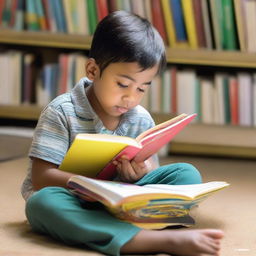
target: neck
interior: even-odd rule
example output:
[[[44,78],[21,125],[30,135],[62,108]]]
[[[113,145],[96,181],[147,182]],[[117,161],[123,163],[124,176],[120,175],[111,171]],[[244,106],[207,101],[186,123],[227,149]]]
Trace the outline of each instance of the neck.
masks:
[[[102,122],[105,127],[109,130],[115,130],[117,127],[120,121],[121,117],[114,117],[107,114],[100,104],[96,96],[95,95],[93,88],[93,86],[91,86],[87,91],[86,95],[94,111],[98,116]]]

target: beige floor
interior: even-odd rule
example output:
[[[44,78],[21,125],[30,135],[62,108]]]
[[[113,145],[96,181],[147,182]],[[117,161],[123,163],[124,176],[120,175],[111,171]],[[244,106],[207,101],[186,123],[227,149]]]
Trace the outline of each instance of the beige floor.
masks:
[[[202,203],[196,213],[196,228],[222,228],[225,232],[225,238],[223,238],[221,256],[256,256],[256,206],[255,202],[256,190],[256,161],[250,161],[242,160],[184,157],[175,156],[167,159],[163,159],[162,163],[173,161],[183,161],[192,163],[200,169],[203,177],[204,181],[219,180],[224,180],[230,183],[230,187],[217,193]],[[102,255],[97,253],[80,249],[69,247],[52,240],[49,238],[31,232],[29,225],[26,223],[24,213],[24,203],[19,193],[19,188],[26,171],[27,158],[20,158],[18,159],[0,163],[1,182],[0,191],[0,203],[1,207],[0,216],[0,256],[32,256],[70,255],[74,256],[95,255]]]

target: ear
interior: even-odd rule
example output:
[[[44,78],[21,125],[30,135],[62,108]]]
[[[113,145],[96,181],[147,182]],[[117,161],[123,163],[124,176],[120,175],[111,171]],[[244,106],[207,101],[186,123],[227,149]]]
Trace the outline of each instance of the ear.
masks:
[[[86,76],[92,81],[94,80],[97,75],[98,75],[100,71],[98,65],[96,63],[95,59],[91,58],[89,58],[85,66]]]

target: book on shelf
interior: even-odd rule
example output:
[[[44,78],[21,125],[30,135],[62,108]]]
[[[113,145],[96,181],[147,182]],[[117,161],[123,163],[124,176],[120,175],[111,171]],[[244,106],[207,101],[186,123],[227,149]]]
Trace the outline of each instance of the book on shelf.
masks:
[[[238,81],[236,77],[234,76],[230,76],[229,81],[229,90],[230,106],[231,124],[233,125],[237,125],[239,124],[238,105],[239,107],[238,96]]]
[[[163,40],[166,45],[169,43],[167,37],[166,30],[163,13],[162,6],[160,1],[157,1],[151,0],[151,7],[152,23],[156,29],[157,29]]]
[[[239,0],[234,0],[235,17],[237,30],[238,36],[239,46],[241,51],[246,51],[247,39],[245,19],[244,10],[244,5],[243,1]]]
[[[223,50],[223,34],[222,32],[223,18],[221,6],[221,1],[211,0],[209,0],[210,6],[210,14],[212,23],[213,37],[215,48],[217,50]]]
[[[211,25],[210,19],[209,6],[209,2],[204,0],[201,0],[201,5],[202,15],[204,30],[206,43],[207,49],[212,49],[213,47],[213,39]]]
[[[223,33],[223,43],[224,49],[231,50],[236,50],[238,47],[237,42],[238,44],[238,42],[235,20],[235,13],[233,2],[232,0],[222,0],[221,2],[222,6],[223,18],[223,27],[222,25]]]
[[[245,29],[247,37],[247,43],[246,47],[248,52],[256,52],[256,35],[255,31],[256,21],[256,2],[251,0],[247,0],[249,1],[243,1],[244,7],[244,16],[246,20],[245,21]]]
[[[194,15],[193,8],[192,0],[181,0],[182,8],[183,9],[185,26],[187,34],[188,40],[189,45],[191,49],[198,49],[198,43],[196,27],[195,19]]]
[[[67,184],[71,191],[79,197],[88,201],[97,201],[103,204],[112,214],[118,218],[131,223],[142,228],[149,229],[157,229],[169,226],[179,225],[190,226],[194,224],[194,220],[190,215],[190,210],[212,194],[230,185],[223,181],[214,181],[200,184],[180,185],[154,184],[150,184],[142,186],[114,181],[105,181],[77,175],[73,175],[69,180]]]
[[[90,177],[96,177],[101,179],[112,180],[116,175],[116,167],[113,162],[121,157],[126,156],[127,159],[131,160],[133,159],[137,162],[141,162],[146,160],[154,154],[155,154],[165,145],[178,133],[196,117],[196,114],[186,115],[188,114],[182,114],[167,121],[157,125],[152,128],[147,130],[142,133],[135,139],[130,137],[104,134],[89,134],[85,133],[77,135],[74,140],[59,168],[64,171],[80,174]]]
[[[187,36],[184,19],[184,15],[182,10],[181,1],[182,0],[170,0],[170,6],[171,12],[173,16],[173,20],[174,24],[176,37],[177,43],[182,42],[182,43],[186,43],[187,41]]]
[[[89,27],[89,33],[91,36],[94,32],[96,28],[98,21],[97,9],[96,5],[96,1],[88,1],[87,4],[87,12]]]
[[[171,4],[169,0],[163,0],[161,1],[163,9],[164,21],[166,25],[166,33],[168,40],[169,46],[171,47],[175,47],[176,41],[175,29],[174,25],[173,18],[171,10]]]
[[[203,12],[201,0],[193,0],[192,3],[194,16],[195,24],[196,35],[198,43],[198,47],[201,48],[205,48],[207,47],[206,43],[205,30],[204,25]],[[204,1],[206,0],[202,0]]]

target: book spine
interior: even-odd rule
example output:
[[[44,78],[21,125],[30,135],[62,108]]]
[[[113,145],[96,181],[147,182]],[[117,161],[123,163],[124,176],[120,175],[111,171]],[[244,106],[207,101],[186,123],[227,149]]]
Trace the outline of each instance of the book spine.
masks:
[[[96,6],[96,2],[93,0],[88,0],[87,4],[88,10],[88,14],[87,12],[88,16],[89,24],[89,30],[91,36],[94,32],[96,28],[98,20]]]
[[[224,45],[224,49],[231,50],[235,50],[238,48],[237,45],[237,37],[235,24],[234,11],[233,1],[231,0],[222,0],[223,21],[223,35],[224,39],[223,41]]]
[[[183,10],[184,14],[185,24],[188,37],[188,40],[189,44],[192,49],[197,49],[198,47],[198,43],[196,35],[197,35],[195,23],[195,20],[193,11],[192,0],[181,0]]]
[[[152,21],[155,28],[157,29],[166,45],[168,44],[167,39],[166,31],[165,28],[165,24],[163,19],[163,15],[161,3],[160,1],[151,0],[152,14]]]
[[[174,24],[172,14],[169,0],[162,0],[161,3],[162,3],[164,18],[168,40],[168,42],[170,47],[175,47],[176,43],[176,39],[175,32]]]
[[[175,28],[177,41],[186,42],[187,40],[187,36],[185,26],[184,17],[182,9],[180,0],[170,0],[170,4],[171,10],[173,17],[174,24]]]

